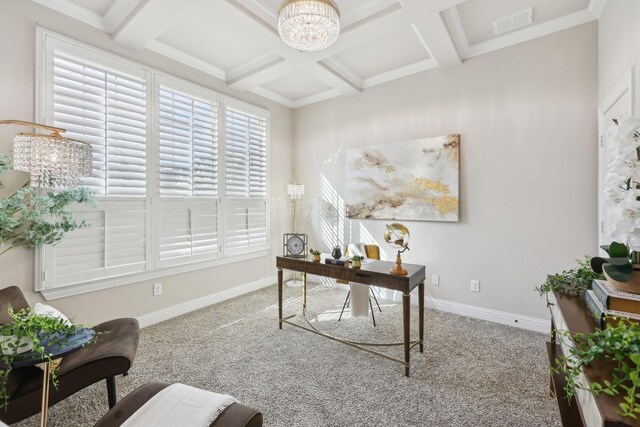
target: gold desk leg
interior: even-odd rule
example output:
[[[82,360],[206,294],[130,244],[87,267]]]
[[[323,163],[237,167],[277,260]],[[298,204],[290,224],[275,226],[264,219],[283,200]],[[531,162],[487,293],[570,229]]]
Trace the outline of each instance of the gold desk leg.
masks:
[[[49,388],[50,382],[50,362],[46,361],[44,365],[43,374],[41,414],[40,427],[47,427],[48,409]]]
[[[307,300],[307,275],[304,271],[302,274],[302,280],[303,300],[303,314],[307,313],[306,312]]]

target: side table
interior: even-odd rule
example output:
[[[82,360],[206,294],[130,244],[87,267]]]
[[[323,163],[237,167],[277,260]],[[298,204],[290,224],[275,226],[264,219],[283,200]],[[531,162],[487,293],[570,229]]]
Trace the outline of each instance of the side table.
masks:
[[[12,364],[12,368],[19,368],[31,366],[44,363],[43,374],[42,399],[40,425],[42,427],[47,427],[49,389],[51,368],[50,361],[42,358],[40,354],[30,351],[19,355]],[[95,336],[95,331],[89,328],[85,328],[76,334],[65,338],[65,345],[53,344],[50,346],[45,346],[45,350],[50,356],[50,360],[56,360],[81,349],[86,344],[92,341]]]

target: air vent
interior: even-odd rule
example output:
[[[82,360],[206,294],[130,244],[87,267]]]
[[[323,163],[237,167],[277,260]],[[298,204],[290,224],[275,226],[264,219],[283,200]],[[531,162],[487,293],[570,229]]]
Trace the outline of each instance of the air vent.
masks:
[[[495,35],[499,35],[508,32],[530,25],[532,23],[533,13],[533,8],[529,8],[509,16],[500,19],[493,22],[493,30]]]

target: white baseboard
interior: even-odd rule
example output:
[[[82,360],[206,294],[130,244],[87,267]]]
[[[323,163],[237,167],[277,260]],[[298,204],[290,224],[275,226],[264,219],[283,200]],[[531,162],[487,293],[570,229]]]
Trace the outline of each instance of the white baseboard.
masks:
[[[194,311],[222,301],[242,295],[277,283],[277,276],[272,276],[266,278],[231,288],[198,298],[174,305],[146,314],[137,317],[141,328],[145,327]]]
[[[550,320],[544,319],[491,309],[454,302],[443,300],[425,298],[425,306],[434,309],[459,315],[465,316],[511,326],[543,333],[550,333]]]
[[[439,299],[432,298],[427,295],[425,297],[425,307],[427,308],[488,321],[543,333],[548,333],[550,330],[550,320],[538,318],[476,306],[455,302]],[[384,298],[399,302],[401,302],[402,294],[396,291],[392,291],[382,288],[376,288],[376,293]],[[411,296],[411,301],[412,305],[417,305],[417,296],[415,290]],[[334,284],[335,287],[349,290],[348,285],[342,284]]]
[[[434,298],[425,296],[425,307],[431,309],[493,322],[539,332],[546,333],[550,331],[550,320],[543,319],[476,306]],[[138,317],[140,327],[146,327],[198,309],[266,287],[277,283],[277,276],[272,276],[202,297],[164,308]],[[401,302],[401,293],[380,288],[376,288],[379,295],[386,299]],[[411,300],[412,305],[417,305],[417,296],[414,291]],[[333,283],[336,287],[349,290],[347,285]],[[317,282],[309,276],[310,282]]]

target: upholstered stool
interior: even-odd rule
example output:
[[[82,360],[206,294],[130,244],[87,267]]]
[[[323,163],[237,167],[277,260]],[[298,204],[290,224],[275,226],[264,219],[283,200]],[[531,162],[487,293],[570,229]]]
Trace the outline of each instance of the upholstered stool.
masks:
[[[120,401],[104,416],[99,420],[95,427],[119,427],[139,409],[143,406],[155,395],[168,386],[168,384],[158,383],[148,383],[135,390]],[[222,412],[209,427],[261,427],[263,424],[263,418],[261,413],[257,410],[248,406],[238,403],[233,403]]]

